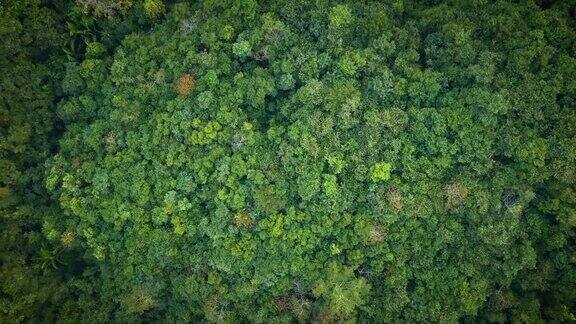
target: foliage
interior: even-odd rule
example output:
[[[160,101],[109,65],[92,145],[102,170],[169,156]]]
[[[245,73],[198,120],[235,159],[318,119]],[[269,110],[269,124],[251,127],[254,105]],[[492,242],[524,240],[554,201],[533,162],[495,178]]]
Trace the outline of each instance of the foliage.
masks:
[[[387,181],[390,177],[390,173],[392,168],[391,164],[390,164],[386,162],[379,162],[374,165],[371,169],[370,177],[373,182],[383,181]]]
[[[35,0],[0,3],[0,68],[2,75],[0,98],[0,322],[295,322],[574,322],[576,306],[576,172],[576,27],[573,4],[568,1],[549,2],[421,1],[199,1]]]
[[[177,93],[182,97],[188,97],[193,91],[195,87],[195,80],[193,75],[189,73],[187,73],[178,78],[177,85]]]

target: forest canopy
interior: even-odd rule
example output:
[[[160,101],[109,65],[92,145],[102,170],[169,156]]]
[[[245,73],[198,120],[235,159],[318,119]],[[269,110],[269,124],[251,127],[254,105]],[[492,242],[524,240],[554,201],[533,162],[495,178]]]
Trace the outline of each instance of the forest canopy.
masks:
[[[0,3],[0,322],[241,322],[385,323],[394,322],[575,322],[576,316],[576,4],[571,1],[397,0],[393,1],[123,0],[13,0]]]

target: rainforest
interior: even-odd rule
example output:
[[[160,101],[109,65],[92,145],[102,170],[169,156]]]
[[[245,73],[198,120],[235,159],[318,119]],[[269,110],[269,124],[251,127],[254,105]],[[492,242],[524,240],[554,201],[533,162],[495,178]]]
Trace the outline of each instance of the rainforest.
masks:
[[[576,322],[576,2],[559,0],[360,0],[1,0],[0,11],[0,323],[545,323]]]

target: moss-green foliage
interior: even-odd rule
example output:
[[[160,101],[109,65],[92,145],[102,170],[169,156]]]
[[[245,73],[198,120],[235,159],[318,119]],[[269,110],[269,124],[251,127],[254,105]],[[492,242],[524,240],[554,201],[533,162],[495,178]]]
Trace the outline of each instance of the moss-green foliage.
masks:
[[[97,1],[57,2],[50,6],[38,0],[3,7],[0,34],[12,40],[1,45],[2,90],[0,97],[1,153],[0,206],[2,214],[0,321],[181,322],[421,322],[490,321],[505,322],[574,321],[576,309],[576,187],[576,69],[574,5],[566,1],[557,3],[457,1],[335,2],[297,1]]]

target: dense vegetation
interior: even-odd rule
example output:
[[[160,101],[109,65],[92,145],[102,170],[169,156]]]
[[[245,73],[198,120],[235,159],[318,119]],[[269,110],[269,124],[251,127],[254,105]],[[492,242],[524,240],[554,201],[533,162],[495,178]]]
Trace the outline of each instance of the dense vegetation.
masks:
[[[210,0],[185,2],[154,0],[8,0],[0,5],[0,322],[135,322],[146,321],[191,322],[571,322],[576,321],[576,6],[572,1],[309,1]]]

